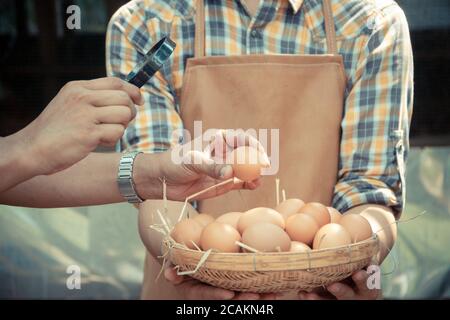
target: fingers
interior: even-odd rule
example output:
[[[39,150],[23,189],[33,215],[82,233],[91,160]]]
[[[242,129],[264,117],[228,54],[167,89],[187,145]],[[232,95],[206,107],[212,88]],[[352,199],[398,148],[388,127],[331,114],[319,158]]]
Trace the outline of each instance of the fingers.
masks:
[[[120,90],[126,92],[131,98],[134,103],[138,105],[143,105],[144,101],[140,91],[137,87],[129,83],[118,78],[110,77],[106,77],[108,78],[103,78],[86,81],[82,82],[84,87],[90,90]]]
[[[235,294],[233,291],[231,291],[211,286],[202,283],[193,279],[190,279],[176,286],[183,294],[187,299],[192,300],[230,300],[234,298]]]
[[[123,135],[125,130],[125,126],[118,124],[101,124],[97,126],[98,141],[99,140],[101,145],[108,146],[114,146],[117,142]]]
[[[245,146],[249,146],[254,148],[260,151],[260,155],[262,164],[266,166],[270,166],[270,162],[266,152],[262,144],[256,138],[251,135],[246,133],[242,130],[224,130],[226,131],[221,131],[223,138],[228,146],[234,149],[240,147]]]
[[[110,106],[108,107],[100,108],[96,108],[97,117],[96,118],[99,123],[108,124],[120,124],[127,128],[129,122],[133,120],[136,115],[136,109],[133,105],[132,109],[126,106]]]
[[[352,275],[352,278],[356,286],[356,288],[358,292],[359,297],[362,299],[377,299],[380,295],[381,290],[375,289],[369,289],[367,283],[369,276],[369,275],[366,270],[359,270]]]
[[[233,170],[230,165],[222,164],[218,164],[204,153],[197,151],[191,151],[182,158],[186,167],[191,170],[195,172],[200,174],[204,174],[214,179],[224,180],[233,177]]]
[[[277,294],[273,293],[267,293],[265,294],[260,294],[260,300],[277,300],[278,296]]]
[[[185,282],[185,277],[183,276],[178,275],[177,272],[172,266],[169,266],[165,268],[164,273],[165,278],[170,282],[175,285],[181,284],[184,280]]]
[[[183,292],[187,299],[194,300],[228,300],[232,299],[236,294],[232,291],[214,287],[201,283],[191,278],[183,276],[179,276],[173,266],[169,266],[165,268],[164,273],[166,280],[170,282]]]
[[[253,293],[237,293],[234,298],[233,300],[260,300],[261,296],[259,294]]]
[[[327,287],[328,291],[332,294],[339,300],[349,300],[356,299],[356,294],[354,290],[354,289],[349,286],[342,283],[334,283]]]
[[[102,90],[100,91],[91,91],[91,94],[89,98],[90,103],[97,107],[114,106],[120,105],[127,106],[131,109],[133,108],[135,104],[131,98],[126,92],[117,90]]]
[[[313,292],[307,293],[309,292],[299,292],[298,297],[301,300],[327,300],[329,299],[325,297]]]
[[[261,183],[260,184],[260,179],[250,182],[245,182],[235,179],[224,185],[215,188],[205,193],[203,193],[199,196],[192,199],[193,200],[202,200],[211,198],[219,196],[233,190],[239,190],[244,189],[249,190],[253,190],[259,187]],[[202,180],[202,182],[196,185],[191,191],[191,193],[195,193],[216,185],[221,182],[218,180],[207,177],[207,178]]]

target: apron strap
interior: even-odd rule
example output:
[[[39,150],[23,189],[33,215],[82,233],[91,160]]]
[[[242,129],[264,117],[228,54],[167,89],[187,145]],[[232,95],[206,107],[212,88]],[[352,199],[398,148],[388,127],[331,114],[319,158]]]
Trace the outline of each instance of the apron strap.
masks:
[[[205,13],[204,0],[197,0],[196,3],[196,10],[195,33],[195,58],[200,58],[205,56]]]
[[[205,56],[205,11],[204,0],[196,0],[196,10],[195,33],[195,58],[200,58]],[[327,42],[328,53],[333,55],[337,54],[337,46],[335,26],[333,16],[330,0],[323,0],[323,11],[325,23],[325,27]]]
[[[327,42],[328,53],[331,54],[336,55],[337,53],[337,48],[336,33],[333,15],[332,8],[330,1],[331,0],[323,0],[323,10],[325,25],[325,27]]]

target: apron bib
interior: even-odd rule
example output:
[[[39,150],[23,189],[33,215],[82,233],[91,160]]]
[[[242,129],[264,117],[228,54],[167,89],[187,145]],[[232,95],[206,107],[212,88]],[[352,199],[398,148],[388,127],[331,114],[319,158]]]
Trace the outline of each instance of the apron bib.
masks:
[[[323,0],[323,9],[325,20],[328,54],[324,55],[267,55],[223,56],[205,57],[205,24],[204,1],[200,0],[197,5],[195,51],[195,57],[188,60],[180,103],[181,115],[185,129],[189,130],[193,138],[195,121],[202,121],[203,132],[209,129],[256,129],[279,130],[279,170],[276,175],[263,177],[261,186],[255,191],[235,191],[214,199],[206,200],[199,203],[199,211],[215,216],[232,211],[244,211],[256,207],[276,207],[275,179],[280,178],[282,188],[286,190],[288,198],[299,198],[307,202],[316,201],[330,206],[337,178],[341,125],[346,81],[342,57],[337,54],[334,24],[329,0]],[[142,297],[149,299],[181,298],[174,287],[162,279],[155,284],[154,280],[160,269],[160,264],[147,253]],[[271,146],[266,151],[270,154]]]

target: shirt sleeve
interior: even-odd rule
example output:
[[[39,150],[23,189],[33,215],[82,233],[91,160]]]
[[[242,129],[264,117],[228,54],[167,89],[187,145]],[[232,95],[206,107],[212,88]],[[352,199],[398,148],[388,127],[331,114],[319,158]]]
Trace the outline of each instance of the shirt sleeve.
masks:
[[[413,96],[413,58],[408,26],[405,15],[398,5],[391,5],[378,13],[367,22],[372,28],[362,49],[358,63],[348,81],[342,127],[338,179],[334,194],[333,205],[343,213],[353,207],[364,204],[377,204],[392,207],[398,218],[405,204],[405,163],[409,147],[409,129],[412,112]]]
[[[171,66],[165,66],[163,71],[157,72],[155,76],[145,85],[140,89],[145,101],[144,106],[139,106],[136,118],[128,127],[120,143],[120,151],[130,151],[137,150],[152,153],[165,151],[178,142],[176,135],[172,134],[183,127],[181,119],[176,109],[175,96],[174,91],[166,79],[170,76]],[[158,27],[157,17],[151,17],[152,21],[148,21],[145,12],[145,8],[139,8],[136,4],[130,3],[118,10],[111,20],[108,27],[106,43],[106,64],[108,76],[118,77],[124,79],[143,59],[154,43],[158,41],[162,34]]]

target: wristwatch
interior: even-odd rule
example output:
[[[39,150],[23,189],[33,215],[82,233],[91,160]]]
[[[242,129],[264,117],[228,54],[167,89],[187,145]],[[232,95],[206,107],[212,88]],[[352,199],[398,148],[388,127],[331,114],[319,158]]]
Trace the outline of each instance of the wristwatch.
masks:
[[[134,161],[137,156],[143,152],[135,151],[134,152],[126,153],[123,155],[120,161],[119,166],[117,181],[119,190],[121,194],[128,202],[134,204],[141,203],[144,201],[137,194],[135,188],[133,177],[133,169]]]

